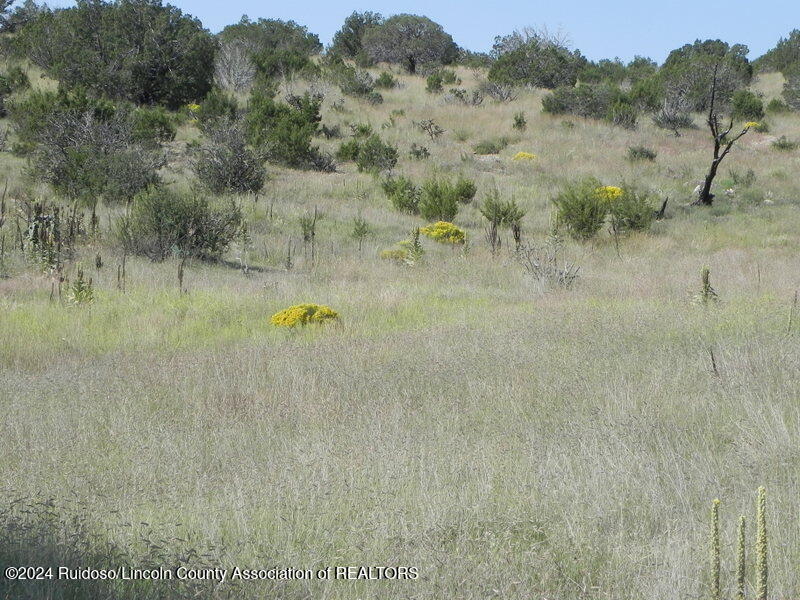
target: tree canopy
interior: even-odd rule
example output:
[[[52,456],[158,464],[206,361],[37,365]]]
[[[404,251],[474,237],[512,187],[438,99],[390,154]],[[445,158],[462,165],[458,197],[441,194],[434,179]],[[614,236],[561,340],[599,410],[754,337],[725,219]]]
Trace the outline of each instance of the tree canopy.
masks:
[[[775,70],[783,73],[792,70],[793,66],[800,63],[800,30],[795,29],[785,38],[781,38],[775,46],[754,62],[761,70]]]
[[[202,99],[211,87],[213,71],[209,67],[213,62],[218,43],[196,18],[183,14],[181,10],[160,0],[118,0],[112,3],[101,0],[78,0],[75,7],[43,11],[20,30],[17,43],[22,52],[49,75],[68,87],[81,86],[99,95],[146,104],[163,104],[174,108],[188,102]]]
[[[369,30],[382,24],[384,20],[380,14],[368,11],[362,13],[354,12],[346,18],[342,27],[334,36],[330,50],[331,53],[347,58],[355,59],[363,55],[363,39],[365,35]]]
[[[687,109],[691,110],[702,111],[708,108],[713,79],[716,75],[716,95],[719,102],[728,103],[736,91],[748,85],[752,79],[753,69],[747,57],[749,50],[744,44],[729,44],[720,40],[697,40],[692,44],[687,44],[671,52],[660,70],[660,74],[668,97],[678,95],[685,99]]]
[[[578,50],[571,50],[567,45],[565,40],[530,30],[525,30],[502,37],[496,37],[493,52],[497,59],[493,64],[488,75],[489,80],[499,83],[511,85],[522,85],[552,89],[561,86],[575,86],[579,71],[588,64],[586,60]]]
[[[426,17],[401,13],[388,19],[380,25],[368,29],[363,38],[363,48],[373,62],[386,62],[400,64],[410,73],[415,73],[419,66],[429,64],[450,64],[458,58],[458,47],[448,33],[438,24]]]

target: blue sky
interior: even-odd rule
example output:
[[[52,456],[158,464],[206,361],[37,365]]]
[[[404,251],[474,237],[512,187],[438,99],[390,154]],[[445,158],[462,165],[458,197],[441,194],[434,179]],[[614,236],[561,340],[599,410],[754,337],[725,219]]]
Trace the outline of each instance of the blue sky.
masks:
[[[265,2],[257,0],[166,0],[201,19],[205,26],[215,32],[246,14],[252,17],[291,19],[306,26],[327,44],[346,16],[354,10],[369,10],[388,15],[402,12],[425,15],[442,24],[460,45],[469,49],[483,51],[490,50],[494,36],[525,26],[545,26],[552,31],[560,28],[568,33],[573,45],[591,59],[619,57],[626,61],[639,54],[662,61],[671,49],[698,39],[714,38],[749,45],[751,59],[756,58],[795,28],[800,28],[800,0],[655,0],[587,0],[535,1],[517,0],[444,2],[439,0],[367,1],[296,0],[292,2]],[[65,0],[50,2],[54,6],[70,4]]]

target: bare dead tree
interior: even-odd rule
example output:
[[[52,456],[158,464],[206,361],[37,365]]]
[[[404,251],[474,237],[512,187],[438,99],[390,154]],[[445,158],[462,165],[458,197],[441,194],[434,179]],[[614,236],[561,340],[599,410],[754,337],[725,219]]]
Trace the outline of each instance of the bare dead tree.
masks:
[[[731,150],[735,143],[749,131],[751,124],[746,124],[741,132],[732,137],[728,137],[733,129],[733,117],[731,117],[728,126],[723,129],[720,123],[720,117],[717,105],[717,78],[718,64],[714,69],[709,105],[710,105],[707,121],[713,140],[713,158],[708,172],[698,194],[698,198],[694,201],[694,205],[712,206],[714,197],[711,191],[712,184],[721,163]]]
[[[222,88],[235,91],[244,91],[250,87],[256,75],[256,69],[251,56],[257,49],[244,40],[235,40],[222,43],[215,58],[215,69],[214,78],[217,85]]]

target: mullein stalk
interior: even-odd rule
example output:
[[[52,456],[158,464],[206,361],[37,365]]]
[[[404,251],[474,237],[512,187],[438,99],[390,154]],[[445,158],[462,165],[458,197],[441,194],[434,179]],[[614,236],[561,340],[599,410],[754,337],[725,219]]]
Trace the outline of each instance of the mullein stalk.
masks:
[[[768,542],[766,524],[766,489],[762,486],[758,490],[756,524],[756,543],[755,547],[756,557],[756,600],[767,600],[768,590],[768,571],[767,558]]]
[[[720,555],[719,509],[720,500],[716,499],[712,501],[711,518],[711,600],[721,600],[720,577],[721,566]]]
[[[745,533],[746,523],[745,516],[741,515],[739,518],[737,537],[737,549],[736,572],[737,589],[736,600],[745,600],[746,571],[745,562],[746,558],[745,549]]]

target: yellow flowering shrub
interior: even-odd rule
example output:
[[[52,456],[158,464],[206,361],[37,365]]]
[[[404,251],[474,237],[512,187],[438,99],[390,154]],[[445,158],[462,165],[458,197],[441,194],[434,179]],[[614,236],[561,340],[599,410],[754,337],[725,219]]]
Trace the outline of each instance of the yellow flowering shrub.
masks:
[[[596,188],[595,193],[597,194],[598,198],[605,202],[612,202],[622,196],[623,192],[622,188],[615,186],[603,186]]]
[[[201,108],[199,104],[195,103],[191,103],[186,105],[186,108],[190,111],[188,112],[194,113],[198,112]]]
[[[276,326],[287,327],[294,327],[298,325],[317,324],[338,320],[338,313],[327,306],[309,303],[303,303],[285,309],[275,314],[271,318],[271,323]]]
[[[520,160],[529,161],[536,159],[538,157],[534,154],[529,152],[520,151],[513,156],[512,160],[517,161],[522,161]]]
[[[451,223],[443,221],[440,221],[422,228],[420,228],[420,233],[429,237],[440,243],[461,244],[465,243],[466,234],[464,230]]]
[[[759,122],[752,121],[750,122],[745,123],[744,128],[746,129],[753,128],[757,128],[761,125],[760,124]]]

